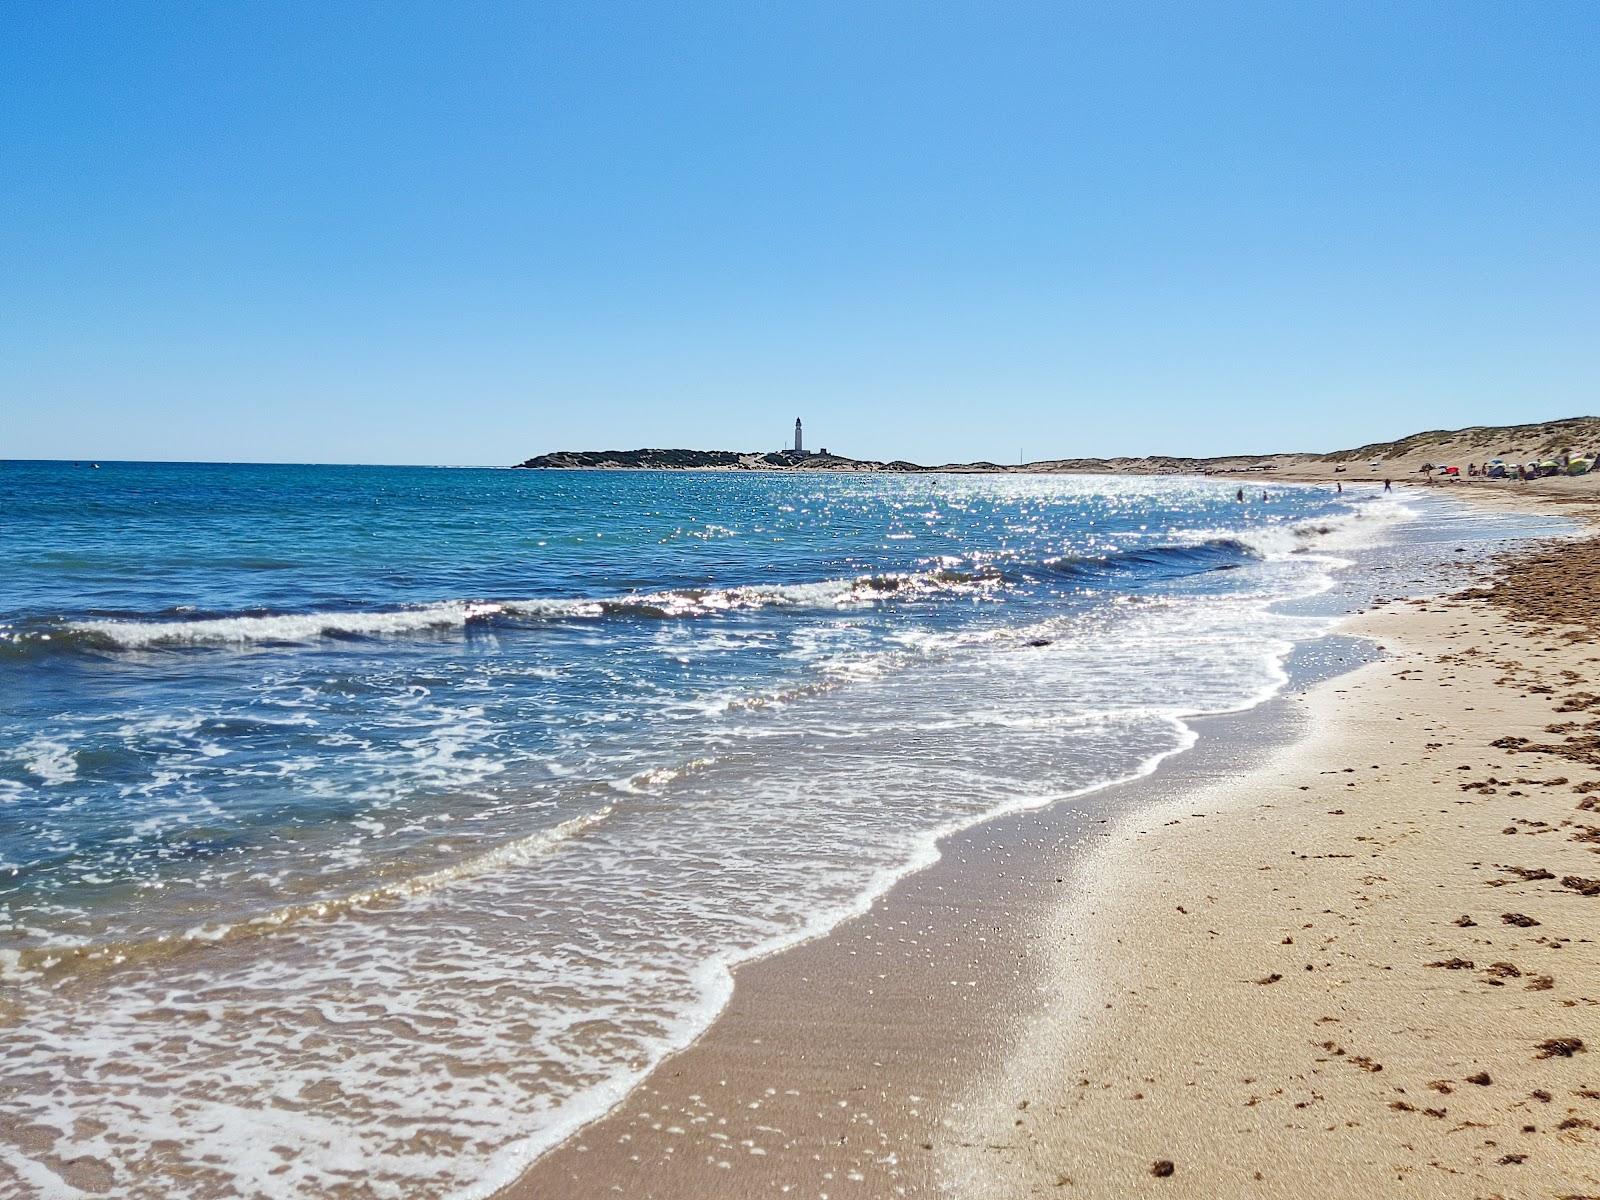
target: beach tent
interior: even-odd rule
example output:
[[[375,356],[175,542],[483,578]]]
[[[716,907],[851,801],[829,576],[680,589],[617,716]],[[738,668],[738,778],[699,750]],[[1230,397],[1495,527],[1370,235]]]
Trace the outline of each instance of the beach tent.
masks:
[[[1560,465],[1555,459],[1547,459],[1538,464],[1539,473],[1546,475],[1555,475],[1560,473],[1561,469]]]
[[[1507,467],[1501,459],[1493,459],[1486,465],[1484,473],[1489,477],[1494,478],[1499,478],[1504,477],[1507,473]]]
[[[1448,476],[1459,476],[1460,472],[1460,468],[1456,466],[1450,466],[1442,468],[1443,473]]]
[[[1568,470],[1568,474],[1574,476],[1582,475],[1588,472],[1591,468],[1592,464],[1589,459],[1575,458],[1570,460]]]

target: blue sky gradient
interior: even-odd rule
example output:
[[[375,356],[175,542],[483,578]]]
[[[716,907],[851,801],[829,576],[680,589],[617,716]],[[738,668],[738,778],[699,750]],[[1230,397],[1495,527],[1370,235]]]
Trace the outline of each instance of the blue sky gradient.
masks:
[[[499,463],[562,447],[775,448],[802,414],[812,443],[848,454],[928,460],[1330,448],[1429,428],[1593,413],[1600,356],[1600,5],[1586,3],[796,4],[14,3],[0,19],[0,457]]]

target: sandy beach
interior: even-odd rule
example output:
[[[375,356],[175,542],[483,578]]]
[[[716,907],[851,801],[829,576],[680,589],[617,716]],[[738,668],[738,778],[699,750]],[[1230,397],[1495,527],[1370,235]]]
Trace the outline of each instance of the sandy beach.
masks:
[[[1121,1196],[1161,1189],[1172,1195],[1584,1197],[1600,1193],[1600,954],[1591,933],[1600,898],[1600,785],[1587,679],[1600,661],[1598,547],[1581,541],[1523,555],[1524,565],[1493,578],[1482,567],[1439,580],[1456,598],[1388,602],[1350,617],[1328,661],[1267,707],[1207,723],[1198,747],[1154,775],[1078,802],[994,821],[946,842],[942,859],[827,937],[740,969],[732,1003],[698,1042],[666,1063],[611,1113],[541,1159],[505,1196]],[[1482,496],[1491,504],[1545,503],[1503,486]],[[1588,493],[1566,486],[1548,496],[1582,502]]]
[[[1141,821],[1148,828],[1199,810],[1218,815],[1149,837],[1128,829],[1099,856],[1093,912],[1062,915],[1055,929],[1061,1000],[972,1111],[980,1114],[955,1152],[994,1195],[1126,1195],[1168,1177],[1187,1195],[1583,1196],[1600,1190],[1600,1078],[1592,1054],[1600,1024],[1600,959],[1593,936],[1599,870],[1591,693],[1584,685],[1598,658],[1588,631],[1517,623],[1481,599],[1397,605],[1352,627],[1384,644],[1388,658],[1314,690],[1304,701],[1315,736],[1280,753],[1237,786],[1207,789]],[[1590,597],[1570,595],[1573,617],[1591,618]]]

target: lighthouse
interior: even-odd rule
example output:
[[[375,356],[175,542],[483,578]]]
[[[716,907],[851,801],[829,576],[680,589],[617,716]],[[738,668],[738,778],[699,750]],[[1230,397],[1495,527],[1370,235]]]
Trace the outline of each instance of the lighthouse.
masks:
[[[793,449],[796,454],[803,454],[802,427],[801,419],[797,417],[794,428],[794,442]]]

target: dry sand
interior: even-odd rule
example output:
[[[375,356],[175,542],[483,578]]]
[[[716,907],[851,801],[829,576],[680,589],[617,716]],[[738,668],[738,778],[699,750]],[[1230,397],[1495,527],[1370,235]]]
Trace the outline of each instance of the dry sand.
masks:
[[[1600,640],[1600,548],[1588,543],[1520,569],[1489,596],[1393,605],[1358,619],[1352,630],[1383,643],[1388,657],[1274,705],[1292,718],[1269,729],[1258,714],[1140,786],[1114,829],[1072,806],[1005,819],[952,840],[941,861],[826,938],[740,970],[732,1004],[697,1044],[665,1064],[615,1111],[542,1159],[507,1195],[518,1197],[973,1196],[1275,1196],[1600,1197]],[[1497,503],[1526,503],[1519,492],[1496,489]]]

